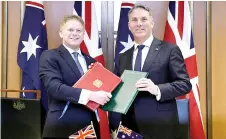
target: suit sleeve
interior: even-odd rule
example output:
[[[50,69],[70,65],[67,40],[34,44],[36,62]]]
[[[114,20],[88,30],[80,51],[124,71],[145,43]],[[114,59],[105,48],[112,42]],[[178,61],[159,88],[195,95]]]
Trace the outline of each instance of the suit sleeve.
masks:
[[[60,68],[57,63],[57,59],[55,58],[59,55],[56,55],[54,51],[53,51],[48,50],[43,52],[40,58],[40,74],[40,78],[49,96],[50,95],[53,99],[60,100],[69,101],[73,103],[78,103],[81,91],[82,90],[78,88],[74,88],[65,84],[64,84],[61,73]]]
[[[180,50],[178,46],[173,46],[169,58],[169,74],[170,82],[168,83],[160,84],[158,85],[161,93],[161,97],[160,101],[162,102],[163,101],[174,99],[179,96],[182,96],[188,93],[189,93],[192,88],[189,77],[187,73],[186,66],[184,62],[184,59]]]

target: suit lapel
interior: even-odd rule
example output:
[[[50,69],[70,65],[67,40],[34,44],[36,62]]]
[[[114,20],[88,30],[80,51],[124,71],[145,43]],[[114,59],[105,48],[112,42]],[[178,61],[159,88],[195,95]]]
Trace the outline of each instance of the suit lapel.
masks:
[[[58,48],[59,50],[60,56],[64,59],[69,66],[79,79],[81,77],[81,75],[77,66],[71,55],[66,48],[62,45]]]
[[[156,57],[159,52],[161,48],[160,46],[161,42],[162,41],[155,39],[157,38],[154,38],[149,50],[149,51],[145,60],[142,71],[148,71],[148,70],[150,67],[152,63]]]
[[[123,63],[119,66],[123,66],[122,69],[132,70],[132,64],[133,56],[134,46],[132,47],[127,51],[125,52],[123,56],[124,58],[121,59],[125,61],[120,62]]]

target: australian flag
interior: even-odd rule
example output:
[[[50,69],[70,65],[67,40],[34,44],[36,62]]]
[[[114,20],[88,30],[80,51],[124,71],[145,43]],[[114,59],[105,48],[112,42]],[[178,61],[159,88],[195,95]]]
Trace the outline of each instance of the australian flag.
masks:
[[[122,2],[121,7],[119,22],[118,27],[117,37],[116,41],[115,54],[114,62],[115,62],[114,72],[117,76],[119,68],[119,54],[122,53],[123,53],[132,47],[133,47],[133,41],[134,39],[128,27],[128,23],[129,21],[128,17],[128,13],[134,5],[136,3],[126,2]],[[121,115],[118,113],[110,113],[111,121],[110,122],[110,127],[114,130],[117,128],[121,120]],[[113,130],[112,134],[116,134],[114,132]]]
[[[24,90],[41,90],[41,100],[43,107],[44,105],[45,110],[47,110],[47,96],[43,88],[39,78],[39,61],[41,53],[45,50],[47,50],[47,40],[46,23],[44,13],[44,8],[43,3],[39,1],[40,2],[26,1],[26,6],[23,23],[18,48],[17,60],[18,64],[22,71],[22,80],[21,89]],[[33,93],[23,93],[22,92],[21,97],[26,98],[34,98],[37,96]]]
[[[144,137],[139,134],[124,126],[120,124],[117,135],[117,139],[144,139],[142,138]]]
[[[115,55],[115,66],[114,73],[117,74],[118,68],[119,53],[123,53],[132,47],[133,47],[133,41],[134,39],[128,27],[128,13],[130,10],[134,5],[134,3],[122,2],[121,7],[120,17],[119,22],[117,36],[116,42]]]

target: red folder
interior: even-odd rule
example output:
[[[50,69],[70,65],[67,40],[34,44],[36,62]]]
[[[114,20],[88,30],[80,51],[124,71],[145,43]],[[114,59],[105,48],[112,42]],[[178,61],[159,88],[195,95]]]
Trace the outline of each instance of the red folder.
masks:
[[[89,90],[94,91],[98,91],[102,90],[110,93],[120,84],[121,80],[121,78],[120,78],[112,73],[112,72],[103,67],[100,63],[96,62],[73,86],[75,88],[80,88]],[[97,109],[97,108],[101,105],[97,103],[92,101],[89,101],[86,106],[93,111]]]

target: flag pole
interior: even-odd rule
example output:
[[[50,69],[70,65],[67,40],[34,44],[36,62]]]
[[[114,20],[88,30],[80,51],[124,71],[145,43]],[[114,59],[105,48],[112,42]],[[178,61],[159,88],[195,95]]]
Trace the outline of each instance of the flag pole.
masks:
[[[91,124],[94,130],[95,137],[97,137],[94,126],[92,121],[91,120]]]
[[[21,22],[20,20],[21,26],[21,30],[22,28],[23,22],[25,10],[26,5],[26,1],[21,1],[21,6],[20,4],[21,8],[20,11],[21,9],[20,13],[21,11]]]
[[[211,46],[211,41],[212,19],[211,21],[212,17],[211,15],[212,11],[212,2],[208,1],[206,3],[206,42],[207,46],[206,55],[206,86],[206,100],[209,100],[207,101],[206,102],[207,106],[206,115],[207,118],[206,123],[206,134],[208,139],[212,139],[213,138],[213,134],[212,117],[212,82],[212,68],[211,70],[212,65],[211,58],[212,60],[211,50],[212,50]]]
[[[118,132],[120,128],[122,122],[120,121],[119,125],[117,130],[116,137],[118,136]]]

